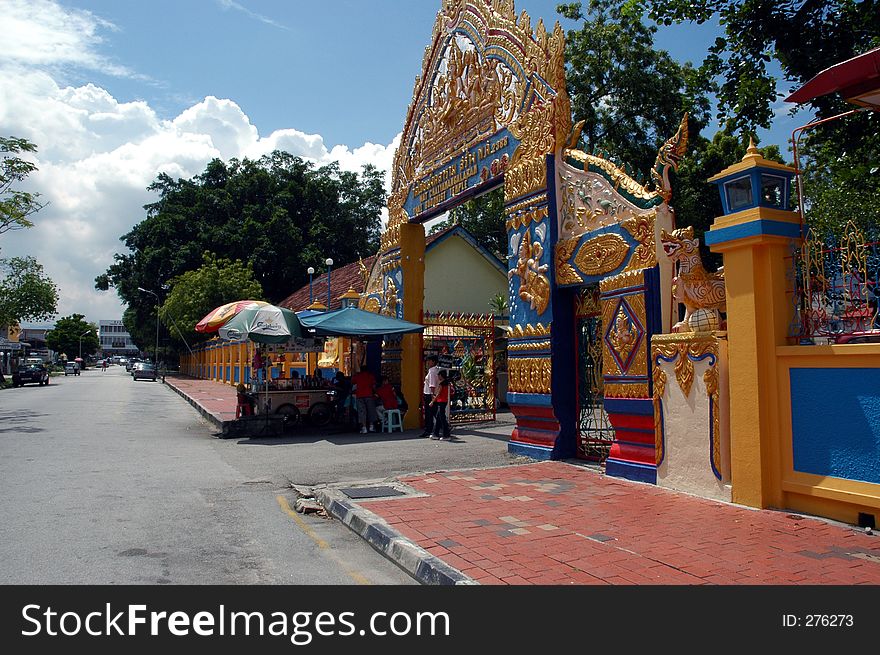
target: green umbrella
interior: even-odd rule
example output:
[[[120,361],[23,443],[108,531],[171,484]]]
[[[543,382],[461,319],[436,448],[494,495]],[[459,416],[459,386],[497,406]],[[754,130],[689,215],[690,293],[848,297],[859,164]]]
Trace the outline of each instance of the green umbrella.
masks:
[[[273,305],[263,305],[242,310],[221,327],[218,332],[221,339],[236,341],[247,339],[258,343],[271,344],[283,343],[294,337],[304,336],[299,319],[293,311]]]

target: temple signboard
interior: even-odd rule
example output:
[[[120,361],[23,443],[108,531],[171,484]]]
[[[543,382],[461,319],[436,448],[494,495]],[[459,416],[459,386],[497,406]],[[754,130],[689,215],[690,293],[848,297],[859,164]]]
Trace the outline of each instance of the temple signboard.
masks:
[[[486,141],[470,147],[463,153],[453,158],[446,164],[418,179],[411,187],[404,208],[410,219],[426,218],[441,212],[459,203],[471,195],[477,195],[481,190],[493,188],[498,184],[519,142],[511,136],[507,129],[503,129]]]

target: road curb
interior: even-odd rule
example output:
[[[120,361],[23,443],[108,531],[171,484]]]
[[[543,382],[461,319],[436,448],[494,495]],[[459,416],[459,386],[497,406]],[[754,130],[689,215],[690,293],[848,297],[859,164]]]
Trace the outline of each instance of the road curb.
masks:
[[[472,579],[417,545],[392,528],[381,518],[360,506],[351,503],[342,492],[330,489],[315,489],[315,498],[324,507],[328,514],[341,522],[367,542],[376,550],[425,585],[471,585],[477,583]]]
[[[194,399],[168,380],[163,383],[184,399],[191,405],[205,418],[215,426],[219,430],[222,432],[223,428],[223,422],[203,406]]]

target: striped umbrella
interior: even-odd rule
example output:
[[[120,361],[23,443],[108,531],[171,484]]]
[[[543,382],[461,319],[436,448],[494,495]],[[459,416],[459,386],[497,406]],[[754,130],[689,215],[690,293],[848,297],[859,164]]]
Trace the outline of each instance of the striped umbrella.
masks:
[[[222,326],[244,309],[249,308],[255,308],[267,305],[265,301],[245,300],[240,300],[219,306],[210,312],[196,324],[195,329],[198,332],[207,333],[216,332]]]

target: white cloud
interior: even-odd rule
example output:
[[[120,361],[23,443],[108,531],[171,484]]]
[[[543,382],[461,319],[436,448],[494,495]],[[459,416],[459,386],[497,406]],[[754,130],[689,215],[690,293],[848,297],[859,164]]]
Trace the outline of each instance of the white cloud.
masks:
[[[233,0],[217,0],[218,4],[224,9],[232,9],[241,12],[254,19],[280,29],[289,30],[288,27],[276,21],[261,14],[253,12],[244,6]]]
[[[99,54],[96,47],[103,43],[99,30],[117,30],[113,24],[94,15],[90,12],[78,9],[66,8],[51,0],[3,0],[3,55],[5,60],[27,66],[75,67],[101,71],[116,76],[139,76],[129,69]]]
[[[183,179],[199,174],[211,158],[256,158],[279,148],[320,165],[339,160],[341,168],[358,172],[366,162],[386,171],[386,188],[390,188],[390,169],[399,136],[389,145],[366,144],[355,148],[339,145],[328,149],[321,136],[283,128],[263,137],[235,101],[210,96],[165,121],[145,101],[121,102],[105,89],[91,83],[76,87],[59,84],[55,70],[42,64],[63,64],[89,68],[101,59],[93,49],[100,41],[97,28],[108,26],[87,12],[70,11],[50,2],[14,2],[3,13],[12,15],[17,31],[30,36],[21,39],[38,49],[40,39],[55,45],[55,58],[28,58],[17,41],[12,60],[0,62],[0,123],[3,133],[27,138],[39,146],[36,161],[39,170],[27,180],[25,189],[39,192],[47,206],[34,217],[35,228],[5,234],[0,244],[2,256],[34,255],[61,289],[59,316],[79,311],[92,321],[120,317],[123,309],[115,293],[95,292],[93,279],[113,263],[113,254],[125,250],[118,238],[146,217],[142,206],[157,198],[145,189],[161,171]],[[43,9],[47,17],[43,31],[32,23],[44,21]]]

